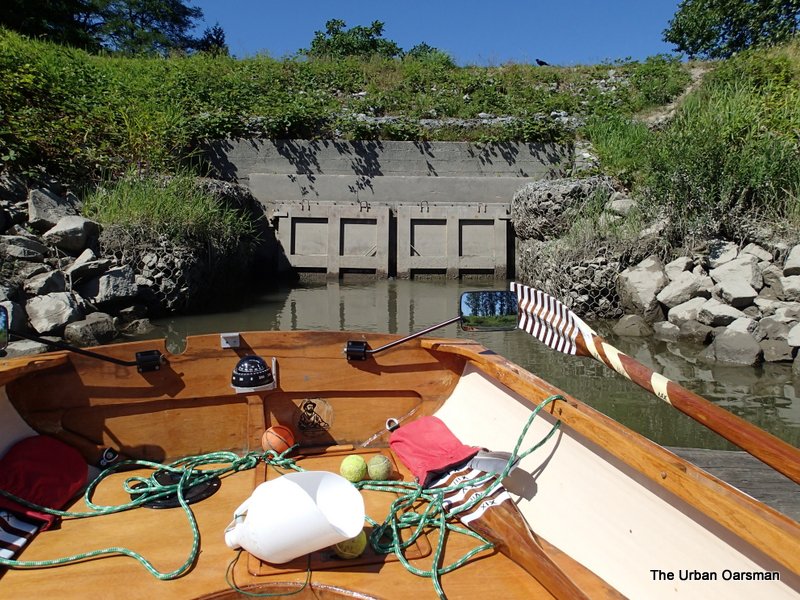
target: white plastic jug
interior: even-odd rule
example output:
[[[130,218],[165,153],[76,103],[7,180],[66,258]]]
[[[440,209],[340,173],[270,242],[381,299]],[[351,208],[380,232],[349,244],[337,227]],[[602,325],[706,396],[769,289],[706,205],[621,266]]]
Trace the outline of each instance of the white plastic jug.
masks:
[[[333,473],[321,471],[306,471],[287,474],[259,485],[248,499],[235,510],[234,519],[225,531],[225,542],[230,548],[237,549],[241,547],[260,559],[272,563],[284,563],[306,554],[354,537],[359,534],[364,525],[365,512],[363,499],[359,491],[346,479]]]

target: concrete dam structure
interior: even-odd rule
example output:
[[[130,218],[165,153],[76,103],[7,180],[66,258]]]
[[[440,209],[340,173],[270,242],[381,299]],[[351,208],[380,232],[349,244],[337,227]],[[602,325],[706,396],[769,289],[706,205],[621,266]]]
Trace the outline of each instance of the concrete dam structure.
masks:
[[[350,274],[405,278],[439,276],[451,278],[476,276],[504,279],[514,272],[514,236],[510,221],[510,204],[515,192],[529,181],[563,176],[571,166],[571,147],[548,144],[518,143],[475,144],[463,142],[447,142],[256,140],[229,140],[212,145],[209,157],[212,164],[224,178],[247,185],[266,210],[287,259],[288,266],[302,277],[342,278]]]

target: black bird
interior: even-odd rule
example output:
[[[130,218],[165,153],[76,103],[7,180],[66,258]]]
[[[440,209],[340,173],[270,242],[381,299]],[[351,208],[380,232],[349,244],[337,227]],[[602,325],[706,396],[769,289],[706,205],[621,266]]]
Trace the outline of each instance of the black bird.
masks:
[[[535,61],[538,66],[550,66],[549,63],[537,58]]]

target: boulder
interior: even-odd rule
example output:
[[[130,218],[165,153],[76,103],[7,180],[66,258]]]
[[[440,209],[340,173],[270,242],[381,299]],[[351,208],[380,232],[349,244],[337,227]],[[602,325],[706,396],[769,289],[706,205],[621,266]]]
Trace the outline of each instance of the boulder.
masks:
[[[8,257],[20,260],[34,262],[43,262],[44,258],[50,253],[47,247],[36,240],[24,236],[16,235],[4,235],[0,237],[0,253],[4,252]]]
[[[712,327],[723,326],[727,326],[735,320],[745,316],[740,310],[725,304],[713,298],[705,301],[698,311],[698,321]]]
[[[80,201],[72,194],[68,194],[64,198],[47,189],[41,188],[31,190],[28,195],[28,223],[35,230],[42,233],[55,226],[62,217],[80,214]]]
[[[717,291],[724,301],[736,308],[742,309],[753,304],[753,302],[758,295],[758,292],[745,282],[737,280],[724,280],[718,284]]]
[[[139,336],[148,334],[156,328],[147,318],[142,318],[140,319],[136,319],[126,324],[122,328],[122,333],[129,336]]]
[[[789,345],[793,347],[800,347],[800,324],[796,324],[789,329],[786,340]]]
[[[761,318],[758,324],[758,328],[765,338],[776,340],[787,340],[789,331],[789,325],[781,319],[772,316]]]
[[[655,338],[664,341],[678,341],[680,334],[680,328],[676,325],[667,321],[661,321],[653,325],[653,333]]]
[[[66,292],[57,292],[46,295],[34,297],[27,302],[26,309],[31,326],[40,334],[53,333],[60,333],[67,324],[80,319],[84,315],[77,300],[73,294]]]
[[[762,350],[764,362],[790,362],[793,360],[792,353],[792,347],[784,340],[777,340],[765,339],[758,343]]]
[[[690,320],[683,323],[679,326],[679,332],[678,341],[682,341],[700,344],[707,344],[712,335],[713,329],[707,325],[706,325],[695,320]]]
[[[81,216],[73,215],[60,218],[57,223],[43,234],[43,239],[47,242],[54,245],[58,248],[67,252],[78,252],[83,250],[86,246],[87,240],[98,235],[100,230],[99,224]]]
[[[740,254],[749,254],[757,257],[759,261],[771,262],[773,258],[772,254],[757,244],[753,243],[749,243],[741,250]]]
[[[750,254],[746,254],[712,269],[709,273],[710,277],[717,283],[721,283],[725,281],[745,282],[757,291],[761,289],[764,284],[763,279],[757,258]]]
[[[682,304],[695,297],[700,297],[709,298],[711,295],[711,290],[713,286],[712,281],[709,277],[700,276],[688,271],[684,271],[676,274],[672,281],[657,294],[657,300],[669,308]]]
[[[784,264],[783,271],[783,275],[786,277],[800,275],[800,245],[795,245],[790,251]]]
[[[663,267],[670,281],[675,280],[676,276],[685,271],[691,271],[694,267],[694,262],[689,256],[681,256],[668,263]]]
[[[24,289],[26,293],[32,296],[36,296],[43,295],[54,292],[62,292],[66,291],[66,279],[64,275],[61,271],[54,270],[38,274],[26,280],[24,284]]]
[[[707,299],[701,297],[697,297],[676,306],[669,310],[668,317],[668,321],[679,327],[685,322],[692,320],[697,320],[700,308],[704,305]]]
[[[761,269],[763,279],[765,288],[767,287],[771,289],[775,292],[775,298],[783,295],[783,289],[780,281],[783,276],[782,271],[776,264],[769,264]]]
[[[727,330],[751,334],[758,342],[766,336],[758,327],[758,322],[754,319],[747,317],[743,317],[737,319],[727,326]]]
[[[117,331],[114,325],[114,320],[110,315],[99,312],[88,314],[83,320],[70,323],[65,327],[64,336],[70,343],[80,346],[94,346],[109,343],[116,337]]]
[[[781,320],[787,323],[791,323],[800,321],[800,303],[792,303],[788,305],[776,308],[774,315],[777,319]]]
[[[111,305],[131,300],[137,295],[138,287],[135,281],[135,276],[132,268],[128,265],[110,269],[104,274],[88,281],[79,288],[80,294],[89,301],[99,306]]]
[[[713,269],[718,267],[734,259],[738,256],[738,247],[735,243],[722,240],[713,240],[709,243],[708,258],[709,266]]]
[[[800,275],[794,275],[792,276],[785,276],[780,279],[780,283],[783,293],[779,295],[780,299],[785,301],[794,302],[800,301]]]
[[[649,324],[639,315],[624,315],[615,325],[613,330],[616,335],[634,337],[646,337],[653,334],[653,330]]]
[[[749,334],[735,331],[725,331],[714,337],[709,347],[700,355],[703,359],[727,364],[749,366],[757,365],[762,361],[763,352],[759,344]]]
[[[48,351],[48,346],[44,344],[30,340],[24,339],[8,343],[5,352],[5,357],[10,358],[34,355],[46,352]]]
[[[623,309],[635,314],[641,314],[647,322],[651,323],[663,320],[663,313],[656,296],[669,282],[660,259],[652,255],[635,266],[624,270],[619,276],[617,282],[617,289]]]
[[[70,266],[65,269],[65,274],[69,277],[73,284],[95,277],[107,271],[113,265],[113,261],[107,258],[97,259],[93,251],[87,247],[75,260]]]
[[[798,354],[795,358],[792,365],[792,372],[794,377],[800,379],[800,353],[798,353]]]

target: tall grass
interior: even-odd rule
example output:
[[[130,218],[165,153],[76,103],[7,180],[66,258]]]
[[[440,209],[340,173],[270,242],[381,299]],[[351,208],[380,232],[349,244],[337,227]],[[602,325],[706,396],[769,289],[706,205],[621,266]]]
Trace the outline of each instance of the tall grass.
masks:
[[[185,173],[163,178],[145,177],[131,171],[124,177],[97,187],[84,201],[83,211],[86,216],[107,225],[121,225],[133,230],[137,230],[154,239],[163,235],[171,240],[190,243],[206,242],[218,248],[230,248],[254,233],[252,221],[235,208],[223,205],[211,195],[198,187],[195,176]]]

